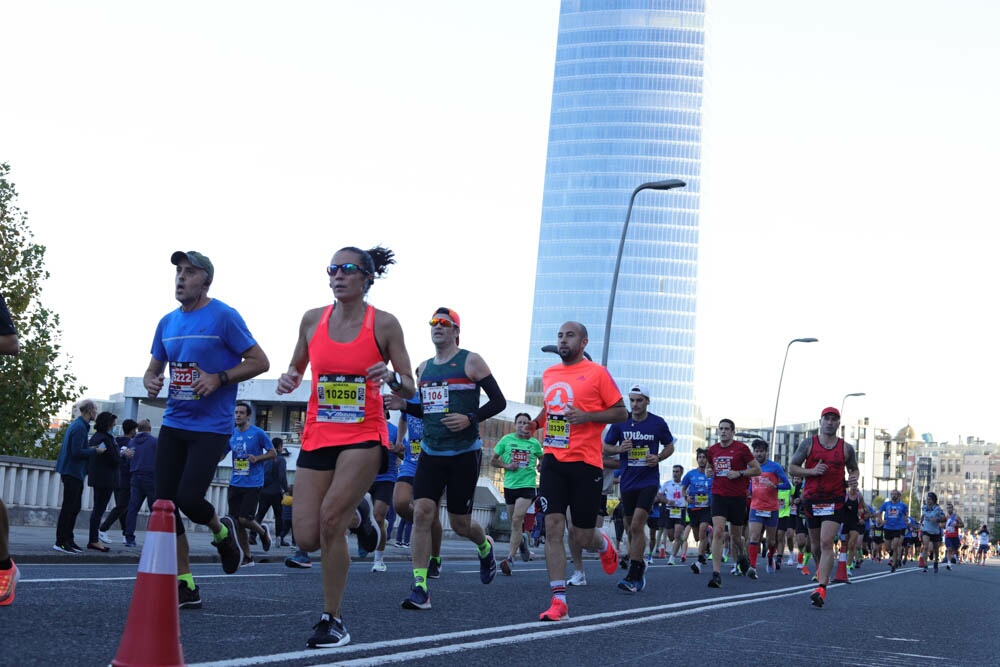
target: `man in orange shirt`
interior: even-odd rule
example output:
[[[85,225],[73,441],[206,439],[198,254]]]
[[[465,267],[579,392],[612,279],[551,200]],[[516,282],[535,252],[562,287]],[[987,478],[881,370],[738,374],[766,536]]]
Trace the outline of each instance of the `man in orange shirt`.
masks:
[[[550,608],[540,615],[541,621],[557,621],[567,618],[564,535],[567,511],[571,509],[572,537],[582,547],[599,553],[603,569],[612,576],[618,568],[618,554],[610,539],[596,527],[603,484],[603,454],[602,433],[605,425],[624,421],[629,416],[622,397],[615,382],[604,367],[583,357],[588,338],[586,327],[579,322],[565,322],[558,332],[557,349],[562,361],[543,372],[544,407],[533,424],[545,430],[539,492],[541,505],[545,515],[546,563],[552,596]]]

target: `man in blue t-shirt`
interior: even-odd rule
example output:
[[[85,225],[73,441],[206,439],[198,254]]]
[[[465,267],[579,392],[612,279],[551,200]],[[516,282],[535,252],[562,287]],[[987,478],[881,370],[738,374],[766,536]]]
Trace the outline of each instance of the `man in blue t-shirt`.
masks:
[[[214,267],[209,258],[195,251],[172,253],[171,262],[175,267],[175,296],[181,307],[164,316],[158,324],[151,348],[152,358],[142,380],[150,398],[156,398],[167,384],[166,405],[156,451],[155,484],[157,498],[174,502],[180,608],[195,609],[202,606],[200,594],[191,575],[187,539],[181,517],[181,511],[194,523],[209,526],[225,572],[231,574],[239,568],[242,558],[234,521],[229,517],[219,518],[206,496],[219,461],[228,452],[238,383],[256,377],[269,369],[268,359],[235,309],[207,295],[214,276]],[[164,371],[169,366],[169,383],[165,383]]]
[[[236,535],[244,555],[240,566],[254,566],[247,534],[248,529],[258,536],[264,551],[270,551],[271,537],[267,526],[257,522],[255,517],[264,481],[264,461],[275,459],[278,455],[270,439],[264,431],[250,422],[252,411],[250,404],[240,401],[235,406],[235,426],[229,441],[229,446],[232,456],[232,469],[229,483],[228,496],[229,516],[237,520],[238,524]]]
[[[620,492],[625,516],[625,524],[629,532],[629,570],[627,576],[617,584],[620,589],[634,593],[642,590],[645,583],[644,571],[646,566],[643,557],[646,544],[645,529],[659,486],[659,464],[673,454],[674,447],[672,435],[666,422],[661,417],[648,412],[649,390],[645,384],[636,384],[630,389],[629,396],[631,411],[628,419],[611,426],[604,436],[604,455],[618,455],[621,468]]]
[[[696,574],[700,573],[702,566],[707,564],[708,536],[708,529],[712,525],[711,512],[711,498],[714,474],[708,467],[707,449],[699,448],[696,452],[697,467],[685,474],[681,481],[682,489],[687,503],[689,524],[698,542],[698,553],[697,560],[691,564],[692,571]]]
[[[901,502],[899,490],[893,489],[890,493],[890,500],[882,502],[877,514],[883,519],[884,539],[889,548],[891,572],[895,572],[901,563],[902,556],[904,535],[908,527],[908,507],[906,503]]]

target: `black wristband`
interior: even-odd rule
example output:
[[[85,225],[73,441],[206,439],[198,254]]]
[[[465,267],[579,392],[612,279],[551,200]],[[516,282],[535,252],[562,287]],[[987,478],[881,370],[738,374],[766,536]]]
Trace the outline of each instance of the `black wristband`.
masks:
[[[474,426],[474,425],[478,424],[478,418],[475,412],[469,412],[464,415],[470,420],[470,426]]]
[[[221,386],[229,385],[229,379],[228,375],[226,371],[222,371],[217,374],[219,377]]]

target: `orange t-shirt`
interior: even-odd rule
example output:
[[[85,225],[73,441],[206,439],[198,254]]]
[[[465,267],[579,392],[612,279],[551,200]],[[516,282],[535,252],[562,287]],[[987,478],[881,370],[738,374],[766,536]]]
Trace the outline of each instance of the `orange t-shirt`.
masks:
[[[603,469],[603,451],[602,434],[606,424],[594,422],[571,425],[563,417],[566,407],[570,406],[586,412],[604,411],[622,400],[622,396],[607,369],[597,363],[585,359],[573,365],[556,364],[543,372],[545,420],[544,452],[563,462],[580,461]]]

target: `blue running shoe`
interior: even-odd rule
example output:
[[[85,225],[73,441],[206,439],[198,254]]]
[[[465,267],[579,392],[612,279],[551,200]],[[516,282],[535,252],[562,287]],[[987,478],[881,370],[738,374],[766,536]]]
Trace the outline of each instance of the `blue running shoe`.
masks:
[[[480,575],[482,584],[488,584],[492,582],[496,575],[497,569],[497,564],[494,555],[494,542],[492,538],[488,536],[486,538],[490,545],[490,549],[485,557],[480,557]]]
[[[403,600],[401,605],[403,609],[414,610],[427,610],[431,609],[431,605],[428,591],[425,590],[419,586],[415,585],[411,588],[409,596]]]

